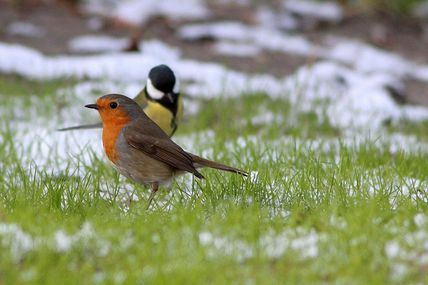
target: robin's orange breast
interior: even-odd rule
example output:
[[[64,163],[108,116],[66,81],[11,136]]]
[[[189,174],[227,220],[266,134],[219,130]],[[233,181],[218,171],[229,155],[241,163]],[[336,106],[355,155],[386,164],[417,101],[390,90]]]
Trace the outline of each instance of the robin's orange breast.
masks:
[[[118,137],[120,133],[123,128],[128,122],[124,122],[123,121],[119,122],[113,122],[105,123],[103,126],[103,133],[102,138],[104,150],[105,150],[106,154],[110,160],[111,161],[116,164],[116,160],[117,161],[119,157],[119,153],[117,151],[117,147],[116,145]]]

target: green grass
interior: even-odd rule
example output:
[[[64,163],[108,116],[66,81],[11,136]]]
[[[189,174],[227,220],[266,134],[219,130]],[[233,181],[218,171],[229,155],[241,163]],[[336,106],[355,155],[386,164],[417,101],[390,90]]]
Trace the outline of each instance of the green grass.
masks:
[[[314,114],[299,114],[297,121],[288,102],[281,99],[271,99],[264,94],[247,94],[236,99],[219,98],[200,103],[201,111],[193,117],[187,117],[179,129],[177,141],[193,140],[196,154],[208,149],[210,157],[259,173],[252,180],[210,170],[202,170],[207,180],[199,181],[187,176],[179,179],[169,188],[163,188],[156,197],[156,204],[150,211],[145,210],[148,191],[120,177],[103,157],[92,156],[89,164],[71,155],[69,166],[55,172],[56,163],[54,159],[49,168],[26,161],[25,150],[19,148],[20,138],[5,112],[1,130],[0,156],[0,284],[77,284],[112,283],[185,284],[321,284],[423,284],[428,282],[426,239],[428,235],[428,197],[426,181],[428,162],[426,153],[390,152],[389,144],[381,145],[375,139],[353,145],[342,143],[342,133],[324,121],[320,123]],[[69,85],[65,82],[44,82],[42,89],[34,88],[34,95],[41,99],[31,106],[40,117],[55,121],[55,106],[47,116],[42,107],[56,96],[55,90]],[[427,142],[422,130],[426,124],[402,124],[387,127],[390,133],[401,132],[418,137],[421,142]],[[9,95],[25,92],[33,82],[1,76],[0,81],[7,85]],[[272,123],[252,123],[252,117],[267,110],[278,118]],[[123,192],[124,187],[134,189],[139,201],[129,202]],[[0,95],[9,104],[15,102],[7,95]],[[397,255],[387,248],[399,248]],[[107,188],[112,195],[104,196]],[[207,130],[212,130],[214,135],[207,135]],[[75,103],[68,97],[69,106]]]

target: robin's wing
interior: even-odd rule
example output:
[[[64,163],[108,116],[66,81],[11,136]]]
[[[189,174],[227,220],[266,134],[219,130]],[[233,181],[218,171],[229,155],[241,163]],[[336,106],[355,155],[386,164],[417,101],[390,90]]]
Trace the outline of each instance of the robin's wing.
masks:
[[[147,118],[140,118],[124,128],[124,135],[125,139],[129,145],[143,152],[150,157],[163,162],[176,169],[189,172],[200,178],[204,177],[197,171],[193,164],[193,160],[191,156],[179,146],[172,141],[154,122]]]

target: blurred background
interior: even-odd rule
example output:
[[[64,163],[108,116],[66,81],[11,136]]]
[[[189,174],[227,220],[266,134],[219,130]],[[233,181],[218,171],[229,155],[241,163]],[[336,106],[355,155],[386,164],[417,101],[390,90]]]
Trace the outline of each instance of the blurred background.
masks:
[[[302,65],[333,57],[324,55],[317,47],[332,48],[340,41],[356,40],[391,52],[397,55],[421,64],[428,63],[428,0],[346,0],[336,1],[284,0],[257,1],[251,0],[216,0],[212,1],[196,0],[177,1],[171,0],[113,1],[90,0],[82,1],[48,0],[4,1],[0,2],[0,42],[16,43],[33,48],[47,55],[72,54],[85,54],[122,51],[139,51],[143,43],[155,39],[177,48],[183,58],[221,63],[231,69],[248,73],[265,73],[280,77],[292,74]],[[416,76],[404,76],[399,90],[391,90],[391,95],[400,101],[428,105],[428,84]]]
[[[181,82],[180,90],[185,99],[184,109],[185,120],[178,130],[178,134],[211,130],[227,139],[231,134],[264,136],[268,139],[291,135],[347,137],[381,131],[423,134],[428,121],[428,44],[428,0],[359,0],[350,1],[275,0],[267,1],[237,0],[202,0],[151,0],[101,1],[29,0],[25,1],[0,1],[0,87],[5,103],[2,113],[4,118],[18,118],[25,124],[23,133],[34,133],[34,126],[28,126],[28,122],[34,123],[36,117],[43,132],[61,127],[98,120],[96,114],[89,114],[81,106],[106,93],[121,93],[133,97],[143,88],[149,69],[157,64],[166,63],[172,68]],[[20,99],[24,93],[31,100],[32,114],[16,108],[26,103]],[[226,124],[232,129],[224,132],[221,126]],[[41,97],[55,104],[44,104]],[[91,132],[85,132],[89,142]],[[71,135],[66,135],[62,138],[67,141]]]

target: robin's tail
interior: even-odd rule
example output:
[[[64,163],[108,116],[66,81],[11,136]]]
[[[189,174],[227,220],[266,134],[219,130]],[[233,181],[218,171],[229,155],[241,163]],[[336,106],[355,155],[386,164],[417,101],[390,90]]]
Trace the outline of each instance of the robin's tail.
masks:
[[[189,154],[192,158],[194,162],[194,166],[197,168],[202,167],[208,167],[220,170],[236,173],[244,176],[248,176],[248,173],[242,170],[219,163],[205,159],[193,154],[189,153]]]

